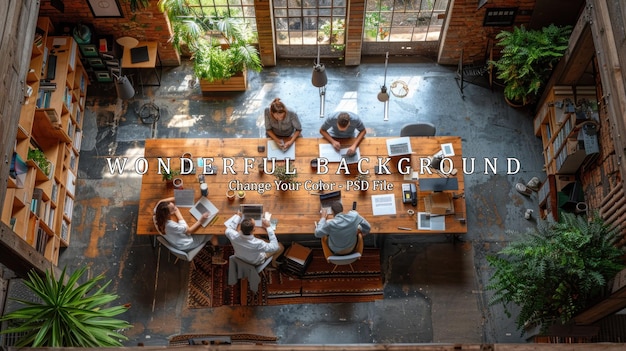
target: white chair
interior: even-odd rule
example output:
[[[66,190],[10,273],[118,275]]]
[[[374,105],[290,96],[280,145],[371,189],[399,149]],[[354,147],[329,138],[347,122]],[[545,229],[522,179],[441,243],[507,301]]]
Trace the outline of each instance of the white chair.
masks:
[[[202,250],[208,241],[208,239],[204,244],[197,247],[187,252],[178,249],[172,246],[165,238],[158,234],[157,240],[164,246],[168,249],[170,253],[177,257],[174,263],[175,265],[178,261],[180,259],[184,261],[190,262],[191,266],[195,268],[193,261],[194,257]]]
[[[364,245],[362,234],[358,232],[357,243],[353,252],[349,254],[345,255],[339,255],[333,254],[328,245],[328,236],[323,237],[321,241],[324,255],[328,263],[334,264],[335,266],[331,272],[335,272],[336,268],[340,265],[349,265],[352,271],[355,272],[352,264],[361,258],[363,253]]]
[[[433,124],[426,122],[418,123],[404,125],[401,129],[400,134],[401,137],[408,136],[434,136],[436,133],[436,128]]]

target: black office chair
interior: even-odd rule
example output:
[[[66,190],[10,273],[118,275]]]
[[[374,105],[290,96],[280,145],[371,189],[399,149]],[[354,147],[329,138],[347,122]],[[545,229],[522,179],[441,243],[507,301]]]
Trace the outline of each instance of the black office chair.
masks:
[[[436,128],[433,124],[426,122],[418,123],[404,125],[401,129],[400,136],[434,136],[436,133]]]

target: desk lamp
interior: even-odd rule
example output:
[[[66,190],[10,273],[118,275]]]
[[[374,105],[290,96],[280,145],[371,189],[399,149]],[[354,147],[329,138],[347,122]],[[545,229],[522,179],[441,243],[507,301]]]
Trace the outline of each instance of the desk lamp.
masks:
[[[115,86],[117,93],[118,98],[123,100],[127,100],[131,98],[135,95],[135,91],[132,85],[126,76],[121,76],[113,75],[115,79]]]
[[[381,85],[381,90],[378,94],[377,97],[380,102],[384,102],[384,121],[388,121],[389,99],[389,94],[387,93],[386,80],[387,69],[388,59],[388,52],[386,52],[385,62],[384,81],[382,87]]]
[[[318,44],[317,61],[314,66],[312,76],[312,85],[319,88],[320,102],[320,118],[324,118],[325,89],[327,82],[327,76],[325,70],[325,66],[320,63],[320,48]]]

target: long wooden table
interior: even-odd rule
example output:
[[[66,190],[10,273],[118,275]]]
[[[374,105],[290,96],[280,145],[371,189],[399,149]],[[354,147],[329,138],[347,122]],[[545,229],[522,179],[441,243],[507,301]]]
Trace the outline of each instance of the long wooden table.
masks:
[[[349,176],[343,169],[337,174],[339,163],[329,163],[328,174],[317,174],[318,170],[311,167],[310,161],[319,156],[319,144],[328,142],[321,138],[299,138],[296,143],[296,157],[291,163],[297,174],[296,182],[298,189],[282,191],[277,189],[274,176],[257,170],[257,165],[266,155],[266,151],[260,152],[258,147],[267,145],[267,139],[242,138],[222,139],[146,139],[144,156],[149,168],[142,178],[137,231],[138,235],[157,235],[152,218],[153,209],[158,200],[173,196],[173,188],[167,186],[159,172],[159,157],[163,162],[169,157],[172,169],[179,170],[183,153],[191,153],[196,166],[198,157],[213,158],[213,165],[217,166],[217,174],[204,176],[209,187],[208,199],[219,209],[218,220],[196,232],[203,234],[223,234],[225,229],[223,222],[237,212],[241,203],[251,204],[260,203],[264,205],[264,210],[272,213],[272,219],[278,219],[276,234],[309,234],[314,232],[314,222],[320,219],[319,189],[315,187],[321,180],[328,187],[341,191],[345,212],[351,209],[353,201],[357,201],[357,210],[372,226],[371,234],[462,234],[467,232],[465,217],[465,199],[462,195],[453,198],[455,213],[445,216],[445,231],[417,230],[416,218],[417,212],[425,212],[424,198],[433,193],[418,191],[418,206],[402,203],[402,183],[409,183],[398,170],[398,162],[403,157],[392,157],[387,165],[392,174],[373,174],[380,156],[384,160],[387,156],[386,138],[366,137],[359,146],[361,159],[368,157],[370,162],[362,161],[362,169],[370,172],[367,191],[358,190],[352,186],[358,172],[356,164],[348,165]],[[452,193],[463,194],[464,186],[461,158],[462,153],[461,138],[452,136],[436,137],[411,137],[413,154],[408,156],[414,170],[418,171],[420,159],[431,156],[441,149],[441,144],[452,143],[455,155],[450,158],[457,169],[458,189]],[[396,215],[373,215],[371,195],[395,194]],[[270,190],[247,190],[244,199],[229,200],[225,195],[229,186],[264,186]],[[200,198],[198,175],[204,171],[197,167],[197,174],[179,175],[183,180],[185,189],[194,189],[196,199]],[[189,225],[196,221],[186,208],[180,208]],[[441,177],[441,175],[424,172],[418,177]],[[232,163],[233,175],[223,162]],[[254,167],[245,172],[246,163]],[[402,169],[410,164],[406,162],[399,165]],[[136,161],[129,159],[127,168]],[[268,159],[268,171],[271,171],[271,163]],[[277,166],[286,161],[276,161]],[[413,210],[416,214],[411,215],[409,210]],[[349,139],[344,144],[349,147]]]

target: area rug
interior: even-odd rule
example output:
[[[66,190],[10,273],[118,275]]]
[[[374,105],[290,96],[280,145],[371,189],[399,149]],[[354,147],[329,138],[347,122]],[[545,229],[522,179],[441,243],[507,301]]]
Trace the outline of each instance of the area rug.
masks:
[[[354,272],[350,270],[350,266],[340,266],[333,272],[334,265],[326,262],[321,249],[313,249],[313,258],[305,273],[302,277],[294,276],[280,270],[266,270],[266,279],[262,279],[257,294],[248,291],[247,298],[243,305],[275,305],[313,303],[344,303],[373,301],[383,298],[383,288],[379,249],[365,249],[361,259],[352,264]],[[188,308],[199,308],[242,305],[240,293],[240,284],[228,285],[228,265],[211,265],[211,250],[207,248],[198,253],[190,270],[188,289]],[[222,247],[223,257],[227,259],[234,251],[231,246]]]

